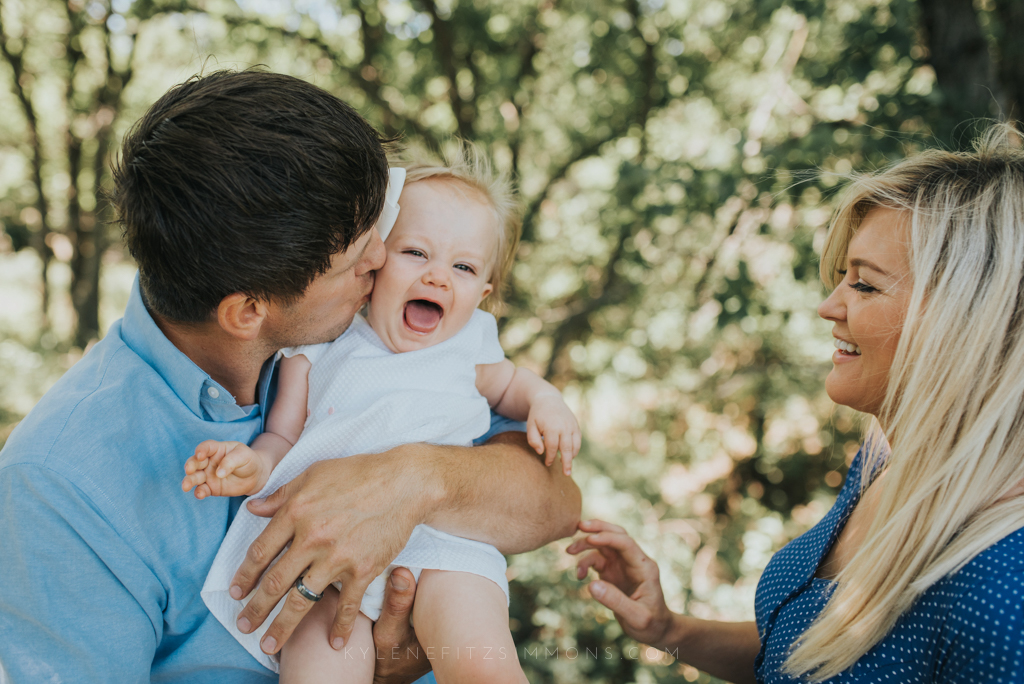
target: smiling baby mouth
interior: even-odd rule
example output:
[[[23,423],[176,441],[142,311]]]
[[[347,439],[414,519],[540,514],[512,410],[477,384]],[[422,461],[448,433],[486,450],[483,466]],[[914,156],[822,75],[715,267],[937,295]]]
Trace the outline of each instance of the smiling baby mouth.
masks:
[[[422,334],[429,334],[435,330],[444,314],[443,308],[435,302],[417,298],[406,303],[403,315],[406,326],[414,332]]]
[[[844,353],[858,356],[862,354],[859,346],[853,344],[836,338],[834,341],[834,346],[839,350]]]

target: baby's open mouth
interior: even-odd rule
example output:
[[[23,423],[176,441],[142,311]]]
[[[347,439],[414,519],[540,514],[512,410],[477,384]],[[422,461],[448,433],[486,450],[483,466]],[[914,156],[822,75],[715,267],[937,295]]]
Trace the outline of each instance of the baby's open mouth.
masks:
[[[425,334],[432,332],[438,325],[444,313],[441,306],[428,300],[419,299],[406,302],[404,313],[405,325],[415,332]]]

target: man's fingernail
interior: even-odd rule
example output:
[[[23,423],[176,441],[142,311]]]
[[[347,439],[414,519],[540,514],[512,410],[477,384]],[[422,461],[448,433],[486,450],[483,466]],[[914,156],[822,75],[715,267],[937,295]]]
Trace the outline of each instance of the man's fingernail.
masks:
[[[391,581],[392,585],[396,590],[403,591],[409,588],[408,582],[405,578],[397,575],[391,574]]]
[[[277,643],[275,638],[271,636],[266,636],[261,643],[262,650],[266,653],[271,654],[275,653],[277,649]]]
[[[244,617],[239,617],[236,624],[239,630],[244,633],[249,633],[251,630],[251,624],[248,619]]]
[[[243,597],[241,588],[237,585],[232,585],[229,590],[229,593],[233,599],[239,600]]]
[[[332,647],[336,650],[341,650],[344,645],[344,640],[339,637],[335,637],[332,642]]]
[[[596,597],[600,597],[604,595],[605,591],[604,585],[596,583],[592,583],[589,588],[592,595]]]

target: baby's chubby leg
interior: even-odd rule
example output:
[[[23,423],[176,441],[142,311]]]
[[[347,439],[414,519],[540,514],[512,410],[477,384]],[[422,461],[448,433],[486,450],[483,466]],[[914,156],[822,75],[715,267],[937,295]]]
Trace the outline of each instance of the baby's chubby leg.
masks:
[[[413,610],[413,621],[417,637],[431,663],[438,684],[476,684],[480,682],[491,684],[522,684],[527,682],[518,660],[517,652],[508,627],[508,609],[505,595],[495,583],[481,576],[469,573],[432,570],[423,570],[418,582]]]
[[[329,644],[328,637],[335,618],[339,593],[333,586],[328,586],[323,597],[298,624],[291,637],[281,650],[280,684],[372,684],[376,655],[372,635],[372,623],[363,613],[357,616],[351,635],[341,650],[334,650]]]

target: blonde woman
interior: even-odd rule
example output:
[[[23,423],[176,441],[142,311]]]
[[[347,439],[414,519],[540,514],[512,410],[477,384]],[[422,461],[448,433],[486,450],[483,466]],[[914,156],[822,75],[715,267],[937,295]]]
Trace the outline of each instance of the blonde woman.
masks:
[[[586,535],[567,549],[574,554],[589,550],[577,563],[580,579],[593,567],[602,578],[589,586],[596,599],[613,610],[627,634],[721,678],[737,682],[1024,682],[1024,253],[1024,160],[1020,134],[1008,126],[995,126],[969,154],[930,151],[853,182],[834,216],[821,263],[821,277],[832,292],[818,310],[832,324],[837,349],[825,387],[833,401],[873,415],[873,426],[834,507],[817,526],[776,553],[759,582],[755,605],[756,623],[719,623],[671,613],[662,597],[657,567],[621,528],[596,520],[579,524]]]

